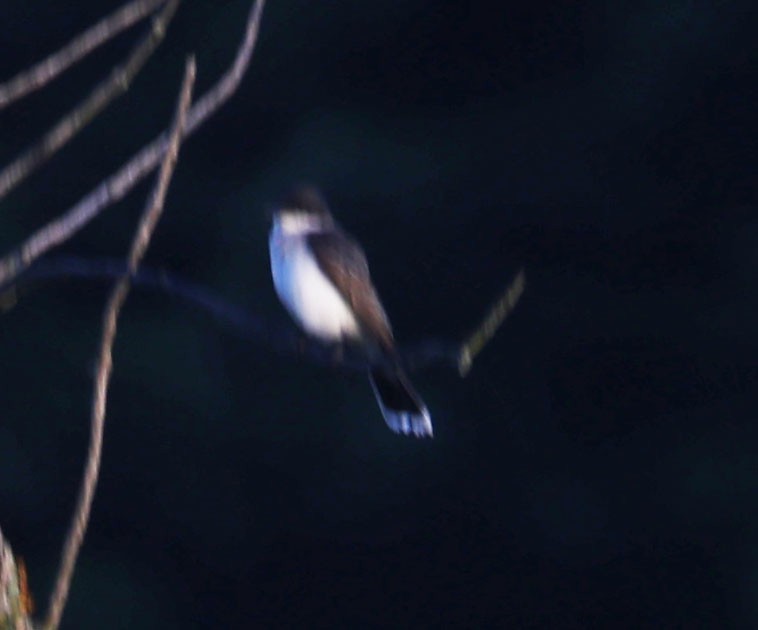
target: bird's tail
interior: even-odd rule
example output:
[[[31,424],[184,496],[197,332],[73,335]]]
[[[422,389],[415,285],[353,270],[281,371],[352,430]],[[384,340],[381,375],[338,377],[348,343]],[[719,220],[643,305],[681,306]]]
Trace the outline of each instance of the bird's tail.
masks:
[[[433,436],[432,422],[428,410],[399,367],[391,368],[381,366],[372,368],[369,374],[370,381],[386,423],[394,432],[419,437]]]

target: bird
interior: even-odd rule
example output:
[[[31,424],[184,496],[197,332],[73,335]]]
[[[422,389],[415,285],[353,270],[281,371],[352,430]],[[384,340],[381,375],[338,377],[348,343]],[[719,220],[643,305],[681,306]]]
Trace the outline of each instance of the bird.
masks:
[[[401,365],[390,322],[372,281],[365,253],[357,241],[339,226],[321,193],[314,186],[297,186],[273,208],[269,240],[269,249],[272,280],[278,298],[299,327],[309,336],[325,344],[352,344],[363,350],[366,357],[369,380],[386,424],[395,433],[420,437],[433,437],[432,421],[427,407],[414,389]]]

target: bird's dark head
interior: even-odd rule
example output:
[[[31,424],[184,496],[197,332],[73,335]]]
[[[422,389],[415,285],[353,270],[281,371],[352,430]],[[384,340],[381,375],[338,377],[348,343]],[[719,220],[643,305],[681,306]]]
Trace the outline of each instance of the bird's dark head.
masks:
[[[298,186],[290,191],[275,208],[272,214],[274,223],[281,230],[288,233],[314,231],[334,226],[335,223],[328,206],[320,192],[314,186]]]

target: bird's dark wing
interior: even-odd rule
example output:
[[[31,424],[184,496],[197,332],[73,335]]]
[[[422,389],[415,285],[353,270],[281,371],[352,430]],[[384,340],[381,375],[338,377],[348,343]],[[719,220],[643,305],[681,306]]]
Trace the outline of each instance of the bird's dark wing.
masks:
[[[360,246],[347,233],[338,230],[325,233],[307,234],[307,241],[321,269],[332,282],[353,310],[361,327],[372,338],[377,339],[381,347],[387,351],[392,351],[394,344],[391,326],[371,281],[367,260]]]

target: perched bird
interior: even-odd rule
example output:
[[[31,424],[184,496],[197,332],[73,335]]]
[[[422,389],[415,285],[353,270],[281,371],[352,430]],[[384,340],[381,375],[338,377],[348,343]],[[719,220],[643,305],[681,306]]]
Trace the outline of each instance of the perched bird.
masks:
[[[366,258],[361,246],[337,224],[323,198],[314,188],[303,187],[295,190],[273,211],[273,223],[269,238],[271,268],[274,286],[279,298],[299,326],[309,335],[327,343],[353,343],[363,349],[369,361],[369,378],[386,423],[395,432],[422,437],[434,434],[428,409],[412,387],[399,362],[390,323],[372,283]]]

